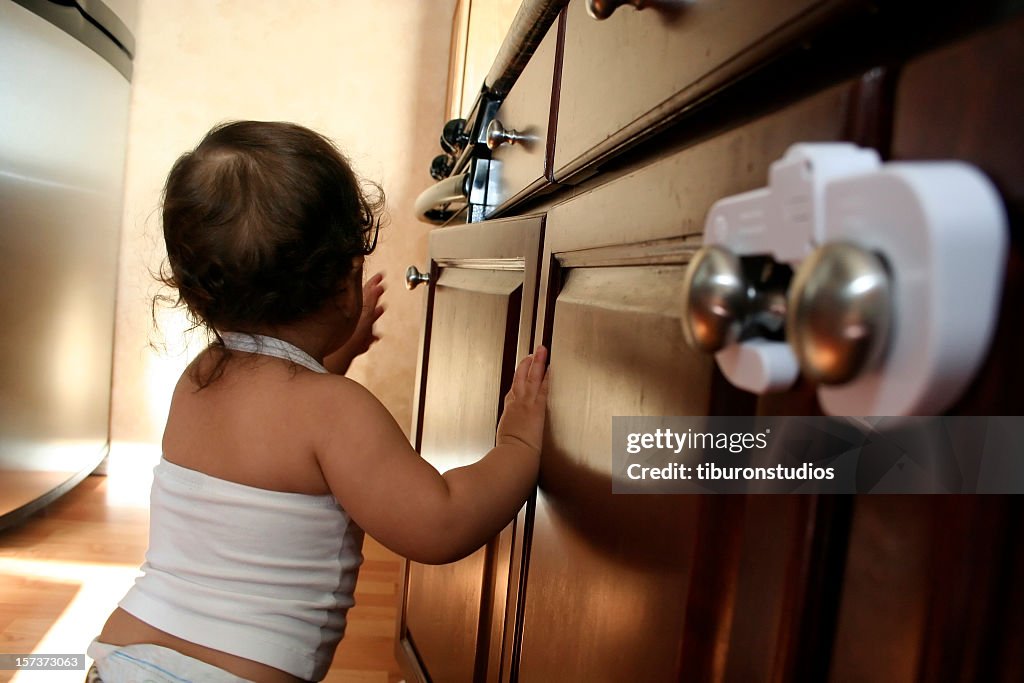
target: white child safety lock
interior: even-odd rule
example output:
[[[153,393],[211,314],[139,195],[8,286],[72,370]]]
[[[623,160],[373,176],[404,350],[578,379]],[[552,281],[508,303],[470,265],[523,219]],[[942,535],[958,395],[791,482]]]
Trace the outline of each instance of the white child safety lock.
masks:
[[[974,167],[958,162],[882,163],[874,151],[845,143],[795,144],[770,169],[768,187],[722,199],[713,205],[705,222],[704,244],[688,267],[684,285],[683,331],[692,346],[713,353],[725,377],[737,387],[757,393],[784,391],[792,386],[801,372],[819,385],[818,394],[823,410],[832,415],[927,415],[941,413],[958,398],[983,360],[996,324],[1007,249],[1007,221],[1000,197],[988,179]]]

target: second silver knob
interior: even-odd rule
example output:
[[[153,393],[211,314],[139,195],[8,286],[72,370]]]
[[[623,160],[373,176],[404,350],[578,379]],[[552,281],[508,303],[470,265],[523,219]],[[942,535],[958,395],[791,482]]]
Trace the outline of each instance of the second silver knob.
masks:
[[[430,277],[429,273],[424,273],[418,270],[416,266],[412,265],[408,267],[405,276],[405,280],[406,288],[410,290],[414,289],[420,284],[428,284],[430,281]]]
[[[813,381],[828,384],[841,384],[852,380],[875,361],[884,351],[888,343],[892,317],[892,290],[889,271],[881,257],[871,251],[850,243],[832,243],[821,246],[801,264],[790,291],[786,335],[805,375]]]

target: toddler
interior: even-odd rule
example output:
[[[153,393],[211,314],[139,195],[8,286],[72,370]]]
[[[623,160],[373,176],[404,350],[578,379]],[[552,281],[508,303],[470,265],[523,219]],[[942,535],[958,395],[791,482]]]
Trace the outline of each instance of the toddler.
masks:
[[[303,127],[287,123],[237,122],[218,126],[173,165],[164,191],[163,222],[169,269],[164,278],[195,323],[209,329],[215,341],[188,366],[175,388],[163,440],[163,457],[153,474],[149,547],[142,573],[88,650],[96,663],[89,678],[110,683],[134,680],[279,682],[323,679],[344,632],[360,563],[363,529],[393,551],[420,563],[446,563],[464,557],[489,540],[512,519],[536,483],[546,407],[546,350],[541,346],[518,366],[497,430],[495,447],[477,463],[440,474],[417,455],[388,411],[361,385],[342,376],[353,358],[369,349],[384,287],[379,273],[363,284],[363,258],[375,248],[381,193],[365,191],[345,159],[327,139]]]

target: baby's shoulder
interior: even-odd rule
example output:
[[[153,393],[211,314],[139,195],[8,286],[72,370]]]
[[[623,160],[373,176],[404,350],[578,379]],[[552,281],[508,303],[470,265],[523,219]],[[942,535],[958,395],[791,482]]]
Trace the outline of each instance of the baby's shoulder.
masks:
[[[311,393],[320,393],[358,399],[368,396],[372,397],[372,393],[363,385],[357,381],[345,376],[331,373],[310,373],[304,373],[304,391],[307,387]]]
[[[314,434],[315,450],[325,458],[342,451],[349,453],[355,450],[366,453],[373,453],[382,448],[393,450],[401,446],[408,448],[408,440],[390,412],[372,392],[358,382],[340,375],[320,375],[310,382],[311,389],[304,398],[305,406],[302,411],[314,422],[310,427]]]
[[[373,393],[362,384],[345,376],[332,374],[312,374],[306,376],[299,399],[305,404],[305,408],[335,419],[345,416],[350,416],[354,419],[372,419],[385,409]]]

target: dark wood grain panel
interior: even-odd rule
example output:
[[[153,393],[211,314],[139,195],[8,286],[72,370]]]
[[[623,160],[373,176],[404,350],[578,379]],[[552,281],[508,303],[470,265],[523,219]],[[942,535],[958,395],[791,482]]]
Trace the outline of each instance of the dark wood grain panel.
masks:
[[[1024,133],[1020,124],[1024,116],[1024,21],[1018,18],[922,57],[905,68],[898,85],[892,156],[899,159],[956,159],[974,164],[994,182],[1003,197],[1010,221],[1010,252],[998,325],[987,359],[976,379],[950,412],[965,414],[1016,414],[1024,412],[1024,400],[1017,388],[1024,380],[1024,365],[1018,348],[1024,325],[1019,312],[1024,303],[1024,172]],[[918,680],[1016,680],[1022,667],[1021,660],[1004,657],[1024,640],[1024,625],[1006,609],[1016,599],[1021,567],[1005,540],[1019,533],[1024,518],[1019,501],[1002,495],[982,498],[946,498],[929,502],[936,529],[933,540],[932,592],[928,627]]]
[[[862,496],[857,499],[843,580],[843,594],[830,681],[952,681],[1017,680],[1009,674],[1020,669],[1020,658],[1010,654],[1024,636],[1017,613],[1020,560],[1016,548],[1005,542],[1020,535],[1022,519],[1020,502],[1009,496]]]
[[[1023,571],[1017,543],[1024,519],[1018,499],[1005,496],[863,496],[856,498],[842,586],[842,594],[830,681],[1020,681],[1024,666],[1019,655],[1024,638],[1019,585]],[[1021,210],[1024,197],[1024,134],[1019,122],[1024,119],[1024,20],[1019,18],[978,33],[912,61],[900,70],[896,91],[891,157],[900,161],[961,160],[975,165],[992,179],[1002,193],[1011,223],[1011,248],[998,327],[986,362],[965,395],[950,409],[953,414],[1017,414],[1024,406],[1018,388],[1024,377],[1018,342],[1024,332],[1019,312],[1024,302],[1024,271],[1021,246]]]
[[[999,26],[915,60],[904,69],[898,85],[892,158],[899,160],[957,159],[975,165],[995,183],[1004,199],[1011,222],[1011,247],[999,320],[992,347],[982,370],[952,412],[963,414],[1024,414],[1024,397],[1018,389],[1024,382],[1024,362],[1020,360],[1019,340],[1024,337],[1024,318],[1019,313],[1024,307],[1024,152],[1024,17]]]
[[[453,268],[443,270],[435,291],[430,365],[433,371],[427,387],[421,455],[441,472],[475,462],[493,446],[500,401],[500,385],[508,338],[516,339],[523,272],[515,271],[462,270]],[[488,549],[482,548],[465,559],[442,566],[410,565],[407,587],[406,618],[408,634],[425,668],[433,680],[472,681],[477,669],[478,648],[486,648],[489,627],[481,632],[481,612],[489,616]],[[511,310],[514,329],[507,329]]]
[[[763,186],[769,166],[792,142],[841,139],[849,133],[854,83],[839,85],[769,116],[683,150],[554,207],[549,214],[540,316],[552,345],[552,387],[550,429],[530,548],[520,680],[607,680],[794,680],[827,669],[827,655],[808,658],[805,647],[817,645],[816,630],[828,641],[835,605],[818,599],[822,569],[837,553],[825,538],[833,530],[831,512],[811,498],[783,497],[616,496],[610,493],[608,442],[612,415],[751,414],[758,410],[755,397],[730,386],[715,369],[711,356],[691,351],[681,337],[679,300],[684,264],[699,244],[707,209],[720,197]],[[643,623],[627,636],[620,632],[622,620]],[[777,410],[793,406],[779,400]]]
[[[519,674],[522,681],[571,680],[666,680],[665,673],[676,669],[694,544],[699,498],[611,494],[610,458],[611,416],[704,412],[710,371],[709,359],[685,351],[675,300],[682,266],[571,269],[556,304],[552,350],[552,382],[549,418],[532,540]]]
[[[1024,16],[981,32],[917,59],[903,68],[898,84],[893,143],[893,158],[908,160],[957,159],[977,165],[991,177],[1009,203],[1019,206],[1024,202],[1024,129],[1020,122],[1024,119]]]
[[[518,358],[526,354],[532,340],[542,218],[531,217],[435,231],[430,238],[433,280],[429,291],[418,392],[418,432],[415,438],[422,456],[441,472],[477,461],[492,447],[501,403]],[[403,598],[396,653],[408,680],[461,681],[498,680],[504,637],[505,613],[516,532],[514,522],[484,547],[459,562],[438,566],[404,563]]]
[[[728,647],[723,656],[724,671],[719,680],[736,681],[771,680],[777,677],[772,674],[785,670],[786,631],[791,625],[788,613],[803,586],[797,581],[790,580],[789,573],[800,574],[797,564],[805,538],[804,534],[812,499],[794,496],[730,496],[725,504],[743,507],[742,527],[734,526],[726,531],[739,543],[738,556],[732,566],[734,595],[731,603]]]
[[[830,677],[834,681],[915,681],[919,667],[928,615],[929,592],[926,578],[931,570],[931,535],[933,531],[929,510],[930,500],[922,497],[876,495],[859,497],[850,537],[850,553],[843,576],[841,605]]]
[[[1000,564],[1001,574],[998,585],[1003,587],[990,628],[993,632],[1001,635],[994,639],[987,670],[981,672],[991,680],[1003,683],[1024,680],[1024,582],[1019,579],[1024,576],[1024,503],[1018,496],[1011,499],[1006,514],[1008,523],[1001,537],[1002,546],[1007,551]]]

